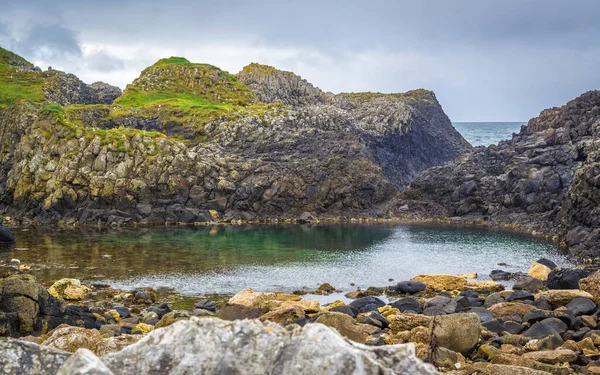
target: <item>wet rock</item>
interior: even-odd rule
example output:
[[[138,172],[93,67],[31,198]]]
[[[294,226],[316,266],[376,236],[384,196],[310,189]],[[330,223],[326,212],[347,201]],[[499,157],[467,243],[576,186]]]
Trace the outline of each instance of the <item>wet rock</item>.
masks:
[[[528,275],[520,278],[513,286],[513,290],[522,290],[534,293],[538,291],[544,287],[544,281],[540,279]]]
[[[419,281],[402,281],[393,287],[393,290],[399,293],[406,294],[413,294],[418,293],[424,290],[425,290],[426,286],[428,286],[424,283]]]
[[[328,295],[333,293],[336,292],[336,288],[332,286],[332,285],[328,283],[323,283],[325,284],[320,285],[318,289],[313,293],[315,294],[324,295]]]
[[[11,243],[15,242],[15,240],[14,233],[8,228],[0,225],[0,243]]]
[[[526,291],[522,290],[518,290],[506,296],[506,300],[507,302],[520,301],[528,300],[530,301],[534,301],[534,296],[530,293]]]
[[[569,302],[566,306],[568,310],[572,311],[575,316],[587,315],[591,315],[596,311],[597,305],[591,299],[587,298],[575,298]]]
[[[579,282],[581,278],[587,277],[589,273],[582,269],[567,269],[555,268],[548,276],[547,285],[549,289],[579,289]]]
[[[514,275],[513,273],[501,270],[492,270],[489,275],[491,279],[495,281],[504,280],[508,280],[513,279]]]
[[[55,297],[60,298],[67,300],[82,300],[91,290],[85,286],[81,284],[80,280],[74,279],[65,278],[55,282],[48,290],[51,295]]]
[[[431,289],[435,291],[443,291],[462,290],[466,288],[467,284],[467,280],[461,277],[443,274],[436,275],[419,275],[411,279],[413,281],[417,281],[421,282],[425,284]]]
[[[480,338],[481,325],[479,317],[475,314],[471,313],[461,313],[457,314],[436,316],[429,326],[432,332],[435,337],[439,346],[461,353],[467,354],[474,349]]]

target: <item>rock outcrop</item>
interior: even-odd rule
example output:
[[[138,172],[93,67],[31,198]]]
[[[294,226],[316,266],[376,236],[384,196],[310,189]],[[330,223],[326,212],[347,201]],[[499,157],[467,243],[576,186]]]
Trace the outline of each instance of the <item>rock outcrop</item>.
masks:
[[[348,341],[330,329],[320,324],[313,324],[288,330],[274,323],[242,320],[231,322],[208,318],[178,322],[166,328],[156,330],[137,343],[117,352],[98,358],[90,350],[82,349],[72,356],[68,353],[18,341],[0,342],[0,367],[10,370],[12,374],[72,374],[83,368],[90,369],[85,373],[120,374],[161,374],[182,373],[223,374],[228,373],[271,374],[366,374],[437,374],[433,367],[417,359],[412,345],[396,345],[381,347],[371,347]]]
[[[533,119],[509,140],[485,148],[480,147],[443,166],[428,169],[415,178],[404,192],[396,212],[422,217],[440,217],[456,216],[524,226],[564,238],[570,247],[572,253],[581,256],[594,256],[599,254],[600,216],[598,209],[600,202],[600,91],[592,91],[582,95],[564,106],[543,111],[539,117]]]
[[[35,81],[36,95],[13,100],[0,108],[0,213],[26,221],[79,223],[127,223],[202,222],[215,220],[373,215],[420,171],[452,159],[471,148],[452,126],[433,93],[425,90],[417,90],[401,94],[360,93],[356,94],[326,94],[294,74],[255,64],[245,68],[237,77],[208,64],[194,64],[182,58],[162,59],[145,70],[112,105],[91,103],[109,103],[117,92],[100,84],[86,85],[74,76],[55,71],[26,73]],[[3,69],[17,69],[6,64]]]

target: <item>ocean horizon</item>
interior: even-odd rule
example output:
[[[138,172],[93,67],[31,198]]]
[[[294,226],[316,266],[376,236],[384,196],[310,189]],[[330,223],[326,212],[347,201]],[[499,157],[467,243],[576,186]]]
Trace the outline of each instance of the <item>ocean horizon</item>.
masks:
[[[492,144],[497,144],[503,140],[511,139],[513,133],[518,133],[520,130],[522,125],[526,125],[527,121],[522,121],[518,122],[452,122],[452,124],[466,140],[474,146],[488,146]]]

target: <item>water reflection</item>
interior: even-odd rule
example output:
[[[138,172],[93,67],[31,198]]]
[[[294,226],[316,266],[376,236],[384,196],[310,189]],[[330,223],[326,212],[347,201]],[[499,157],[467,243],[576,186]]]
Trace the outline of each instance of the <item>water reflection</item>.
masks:
[[[41,280],[50,281],[65,277],[107,281],[117,287],[127,288],[149,286],[174,288],[185,293],[232,293],[246,287],[253,287],[260,290],[292,290],[304,287],[313,288],[326,281],[343,290],[352,290],[351,283],[364,287],[389,285],[388,279],[403,280],[421,273],[445,273],[456,274],[476,271],[484,277],[501,262],[509,265],[500,267],[509,271],[526,271],[530,263],[541,257],[550,258],[560,265],[569,265],[569,260],[551,243],[509,233],[447,226],[399,225],[356,225],[283,226],[225,226],[190,228],[161,228],[109,231],[33,231],[17,233],[17,243],[11,249],[0,250],[0,262],[5,265],[14,257],[32,266],[32,273]]]

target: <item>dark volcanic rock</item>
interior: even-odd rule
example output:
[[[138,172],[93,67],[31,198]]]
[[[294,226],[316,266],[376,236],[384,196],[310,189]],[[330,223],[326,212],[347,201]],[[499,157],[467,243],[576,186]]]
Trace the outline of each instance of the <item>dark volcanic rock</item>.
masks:
[[[394,291],[405,294],[414,294],[422,291],[426,289],[426,284],[423,283],[419,281],[402,281],[392,288]]]
[[[561,268],[552,270],[548,276],[547,285],[549,289],[579,289],[579,280],[588,276],[589,272],[585,270],[581,269],[559,269]]]
[[[600,136],[600,91],[590,91],[559,108],[547,109],[531,121],[509,140],[462,155],[450,163],[424,171],[414,179],[395,206],[418,217],[433,216],[478,218],[487,220],[529,226],[539,231],[560,236],[568,241],[571,253],[583,256],[600,254],[600,215],[596,212],[600,201],[598,185],[600,173],[600,151],[593,145]]]
[[[377,311],[377,308],[385,306],[385,302],[380,299],[376,297],[369,296],[369,297],[360,298],[351,302],[349,306],[355,309],[360,312]]]
[[[9,228],[2,226],[0,226],[0,243],[11,243],[15,241],[15,238],[13,233]]]
[[[575,316],[585,315],[589,315],[593,314],[596,310],[597,306],[593,301],[587,298],[575,298],[566,305],[566,308],[571,311],[572,311]]]
[[[413,298],[408,297],[406,298],[400,299],[389,304],[391,307],[396,308],[402,312],[410,311],[418,314],[422,313],[422,306],[417,300]]]
[[[514,292],[507,296],[506,301],[510,302],[517,301],[522,301],[526,300],[533,301],[535,300],[534,296],[530,293],[523,290],[518,290]]]
[[[530,276],[522,276],[513,286],[513,290],[522,290],[534,293],[543,288],[544,286],[544,281]]]

